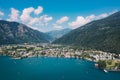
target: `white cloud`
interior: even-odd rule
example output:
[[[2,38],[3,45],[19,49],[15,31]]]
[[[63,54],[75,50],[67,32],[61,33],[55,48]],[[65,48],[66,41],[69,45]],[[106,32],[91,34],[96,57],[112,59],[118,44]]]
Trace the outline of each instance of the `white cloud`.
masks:
[[[0,12],[0,16],[4,16],[4,14],[1,10]]]
[[[59,24],[61,24],[68,21],[69,19],[69,17],[65,16],[56,21],[56,24],[53,24],[53,28],[59,30],[59,29],[63,29],[63,27]]]
[[[53,24],[53,27],[58,30],[64,28],[62,26],[55,24]]]
[[[53,18],[54,17],[46,17],[48,16],[47,14],[44,18],[44,21],[47,22],[51,21]]]
[[[81,16],[77,16],[76,20],[69,23],[69,26],[73,27],[71,28],[76,28],[84,25],[94,20],[96,20],[104,18],[110,15],[108,12],[108,14],[106,13],[102,13],[104,14],[99,14],[101,15],[96,16],[93,14],[89,16],[85,17]]]
[[[48,15],[44,15],[40,17],[40,20],[44,22],[48,22],[52,20],[53,18],[52,17],[48,17]]]
[[[69,17],[65,16],[56,21],[57,24],[61,24],[69,20]]]
[[[28,7],[30,8],[25,8],[23,11],[21,17],[20,15],[20,20],[21,18],[22,22],[26,23],[30,21],[32,18],[30,15],[34,10],[34,8],[32,7]]]
[[[21,16],[20,17],[23,22],[29,22],[34,18],[31,17],[31,13],[33,13],[33,11],[35,15],[40,15],[38,14],[42,13],[43,9],[41,6],[37,6],[39,7],[36,9],[32,7],[26,8],[24,9]],[[36,20],[36,19],[37,18],[33,19]]]
[[[18,21],[23,23],[34,29],[40,30],[41,31],[44,26],[47,26],[52,19],[53,21],[53,17],[51,16],[45,15],[41,15],[42,11],[43,13],[43,8],[40,6],[39,5],[36,9],[33,7],[31,7],[23,9],[23,11],[21,12],[20,11],[15,9],[16,8],[11,8],[11,13],[9,15],[9,19],[6,20],[14,21]],[[75,20],[68,23],[71,28],[76,28],[84,25],[94,20],[96,20],[104,18],[118,11],[119,10],[115,10],[109,13],[103,13],[99,15],[95,15],[93,14],[85,17],[83,16],[77,16]],[[54,29],[61,29],[64,28],[62,27],[66,25],[63,24],[61,24],[66,22],[70,19],[68,18],[70,17],[64,16],[59,19],[53,24],[53,23],[49,25],[53,26]],[[0,11],[0,16],[4,16],[4,13]],[[21,14],[20,16],[19,13],[21,13]],[[41,26],[42,28],[40,28]]]
[[[50,20],[51,21],[53,19],[50,15],[50,17],[47,15],[42,15],[44,16],[36,17],[32,18],[31,16],[31,18],[28,23],[28,24],[32,26],[33,25],[46,26]]]
[[[38,6],[38,8],[34,10],[34,13],[37,15],[41,13],[42,13],[43,9],[41,6]]]
[[[39,31],[43,30],[39,27],[43,27],[48,25],[49,23],[53,18],[52,16],[44,15],[39,15],[43,12],[43,8],[40,6],[39,5],[36,9],[33,7],[24,8],[22,12],[19,11],[14,8],[11,8],[11,13],[9,14],[9,18],[5,20],[14,21],[16,21],[21,22],[26,25],[34,29],[41,30]],[[4,14],[4,13],[0,11],[0,16],[3,16]],[[20,15],[18,14],[21,13]],[[2,19],[1,17],[0,19]]]
[[[92,15],[85,17],[81,16],[77,16],[76,20],[68,24],[73,28],[76,28],[81,26],[93,20],[95,20],[93,19],[97,16],[93,15]]]
[[[106,17],[110,15],[106,13],[102,13],[104,14],[101,14],[97,16],[96,16],[95,20],[101,19]]]
[[[34,18],[30,19],[30,21],[28,23],[29,25],[33,25],[39,23],[39,18]]]
[[[109,13],[109,15],[110,15],[115,13],[119,11],[116,9]]]
[[[11,14],[9,16],[10,18],[6,20],[13,21],[18,21],[19,17],[19,10],[14,9],[16,8],[11,8]]]
[[[93,14],[89,16],[85,17],[81,16],[77,16],[76,20],[69,23],[68,22],[69,26],[73,27],[71,28],[76,28],[84,25],[94,20],[102,19],[103,18],[108,17],[108,16],[117,12],[119,11],[117,10],[113,10],[112,12],[108,13],[103,13],[99,15],[97,15],[97,16]]]
[[[50,18],[48,15],[44,15],[40,16],[41,17],[35,16],[36,14],[37,15],[41,13],[42,13],[43,9],[42,7],[38,6],[38,8],[36,9],[32,7],[26,8],[24,9],[21,16],[20,17],[21,21],[24,23],[29,25],[30,26],[36,26],[34,25],[44,26],[48,24],[48,22],[52,20],[53,19],[50,15]],[[31,16],[32,13],[36,13],[35,14],[34,17]]]

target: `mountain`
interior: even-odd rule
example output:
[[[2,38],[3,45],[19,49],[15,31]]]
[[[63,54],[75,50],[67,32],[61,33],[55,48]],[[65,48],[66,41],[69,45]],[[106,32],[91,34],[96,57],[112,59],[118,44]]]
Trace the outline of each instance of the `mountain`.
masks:
[[[15,22],[10,22],[2,20],[0,20],[0,45],[9,44],[13,44],[28,43],[44,43],[48,42],[48,39],[51,38],[47,35],[43,33],[36,30],[34,30],[26,26],[26,25]]]
[[[48,35],[52,37],[52,41],[53,41],[61,37],[71,31],[73,29],[67,28],[66,29],[58,30],[51,31],[46,33]]]
[[[117,12],[103,19],[99,20],[93,21],[85,25],[74,30],[73,30],[67,34],[60,38],[54,41],[53,43],[60,44],[72,45],[76,46],[80,48],[85,48],[89,49],[88,48],[92,49],[105,51],[115,53],[120,53],[120,11],[118,12]]]

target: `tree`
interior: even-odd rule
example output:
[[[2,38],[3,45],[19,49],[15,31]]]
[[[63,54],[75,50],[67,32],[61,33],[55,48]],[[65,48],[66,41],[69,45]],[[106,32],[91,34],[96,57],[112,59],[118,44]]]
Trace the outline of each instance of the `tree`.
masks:
[[[99,60],[98,63],[98,67],[101,69],[105,69],[106,67],[106,61],[104,60]]]

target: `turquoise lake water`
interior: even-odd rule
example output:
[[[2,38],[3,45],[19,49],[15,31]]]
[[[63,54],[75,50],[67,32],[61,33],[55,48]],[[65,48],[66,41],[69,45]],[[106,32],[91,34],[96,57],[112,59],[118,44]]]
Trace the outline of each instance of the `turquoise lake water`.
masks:
[[[9,57],[0,56],[0,80],[120,80],[120,72],[111,72],[105,73],[101,70],[98,69],[94,67],[94,62],[86,61],[87,60],[76,59],[58,58],[52,58],[48,57],[42,58],[41,57],[37,58],[35,57],[29,58],[18,60],[13,59]]]

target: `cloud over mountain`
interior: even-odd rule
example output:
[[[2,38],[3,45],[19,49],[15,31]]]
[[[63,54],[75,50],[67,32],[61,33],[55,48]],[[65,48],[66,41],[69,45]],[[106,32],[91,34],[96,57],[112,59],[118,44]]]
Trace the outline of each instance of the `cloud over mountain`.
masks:
[[[117,12],[117,10],[111,11],[113,12],[106,13],[102,13],[98,15],[95,15],[95,13],[87,16],[78,15],[75,20],[73,20],[75,16],[69,17],[67,16],[69,15],[62,15],[62,17],[57,16],[59,17],[57,17],[53,15],[46,13],[48,14],[43,13],[44,9],[42,6],[39,6],[35,7],[30,7],[24,8],[20,10],[17,10],[19,9],[12,7],[14,8],[10,8],[10,12],[7,14],[3,12],[1,12],[5,10],[0,11],[0,19],[3,19],[4,17],[4,20],[13,21],[19,22],[25,24],[31,28],[44,32],[51,30],[57,30],[55,29],[59,30],[65,28],[70,28],[74,29],[80,26],[82,26],[94,20],[96,20],[104,18],[116,12]],[[8,15],[9,16],[4,16],[4,15]]]
[[[11,8],[11,12],[9,16],[10,18],[6,20],[11,21],[18,21],[19,19],[19,13],[20,11],[14,8]]]
[[[69,26],[73,27],[71,28],[76,28],[84,25],[94,20],[96,20],[104,18],[118,11],[116,10],[113,11],[109,13],[103,13],[99,15],[97,15],[97,16],[93,14],[85,17],[83,16],[77,16],[75,21],[73,21],[69,23],[68,22]]]
[[[0,16],[3,16],[4,14],[1,10],[0,12]]]
[[[69,19],[69,17],[65,16],[56,21],[56,23],[61,24],[68,21]]]
[[[41,30],[40,27],[41,26],[47,26],[49,22],[50,21],[54,18],[51,16],[45,15],[47,14],[42,14],[43,10],[43,7],[39,6],[37,8],[31,7],[25,8],[21,11],[17,10],[18,9],[12,8],[10,9],[11,13],[10,11],[9,18],[6,20],[10,21],[14,21],[21,22],[25,24],[34,29]],[[0,12],[0,16],[3,16],[5,14],[2,12]]]

